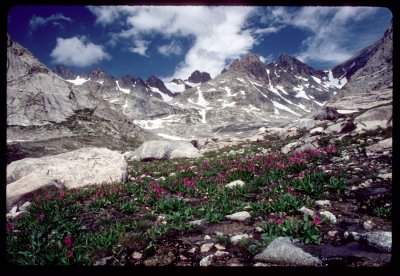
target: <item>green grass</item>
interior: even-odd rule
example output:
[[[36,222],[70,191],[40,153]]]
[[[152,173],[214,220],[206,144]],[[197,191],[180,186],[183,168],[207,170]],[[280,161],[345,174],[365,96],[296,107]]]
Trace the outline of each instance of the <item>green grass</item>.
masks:
[[[318,157],[305,154],[302,160],[278,154],[261,154],[262,150],[271,144],[267,141],[258,143],[251,143],[241,155],[227,157],[224,153],[241,148],[239,146],[208,154],[204,157],[196,160],[181,160],[142,162],[130,162],[130,175],[136,179],[127,183],[112,183],[75,190],[39,194],[31,199],[32,205],[27,213],[14,219],[7,219],[6,251],[7,261],[16,264],[38,265],[49,264],[91,264],[102,257],[112,255],[118,257],[129,255],[135,250],[147,252],[162,245],[162,239],[173,234],[180,236],[194,228],[188,222],[204,218],[210,224],[221,223],[226,215],[247,209],[252,215],[252,220],[259,219],[263,221],[264,232],[260,238],[243,241],[239,246],[254,255],[274,237],[281,235],[297,238],[306,243],[320,243],[321,225],[313,225],[313,218],[303,217],[297,210],[302,206],[312,206],[314,198],[331,191],[343,192],[347,180],[337,173],[333,174],[315,169],[324,159],[331,157],[324,154]],[[272,212],[288,215],[278,224],[270,221]],[[242,187],[228,188],[224,186],[233,180],[243,180],[246,184]],[[218,242],[225,245],[229,243],[224,237],[217,237]],[[71,246],[64,243],[67,236],[72,238]]]

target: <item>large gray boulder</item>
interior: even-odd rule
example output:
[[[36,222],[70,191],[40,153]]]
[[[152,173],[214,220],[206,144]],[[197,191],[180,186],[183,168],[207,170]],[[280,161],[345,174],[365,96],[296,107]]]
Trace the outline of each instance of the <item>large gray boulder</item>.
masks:
[[[331,121],[336,120],[339,118],[339,114],[336,109],[337,108],[331,107],[326,106],[322,108],[315,114],[314,119],[317,120],[329,120]]]
[[[321,266],[322,264],[320,259],[311,255],[300,248],[291,242],[289,237],[278,237],[270,243],[264,251],[254,257],[254,260],[269,263],[284,266]]]
[[[133,159],[141,161],[162,160],[166,160],[178,158],[197,158],[201,156],[198,149],[195,148],[190,142],[182,141],[153,140],[144,143],[136,150],[134,156],[131,158]]]
[[[393,114],[393,106],[391,105],[385,105],[387,106],[383,106],[371,109],[365,112],[354,119],[354,122],[357,126],[357,130],[375,130],[380,127],[382,128],[386,128],[390,126],[391,121]]]
[[[128,166],[122,154],[105,148],[83,148],[78,150],[52,156],[47,156],[40,158],[27,158],[10,163],[7,167],[7,202],[15,201],[15,198],[31,192],[45,186],[51,186],[53,182],[59,185],[64,185],[67,189],[83,187],[88,185],[99,184],[107,182],[115,182],[126,181],[128,176]]]
[[[6,189],[7,199],[7,210],[11,209],[15,204],[24,198],[40,190],[48,190],[52,188],[59,189],[64,188],[64,184],[60,183],[54,178],[47,175],[39,174],[33,172],[25,176],[12,183],[7,185]]]

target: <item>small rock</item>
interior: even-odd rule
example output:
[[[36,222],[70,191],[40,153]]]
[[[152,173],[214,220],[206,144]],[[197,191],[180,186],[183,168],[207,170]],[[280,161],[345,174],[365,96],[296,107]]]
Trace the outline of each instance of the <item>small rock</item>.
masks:
[[[199,265],[202,266],[210,266],[212,263],[212,259],[214,255],[212,254],[210,255],[205,257],[200,261]]]
[[[185,261],[189,259],[188,258],[181,254],[180,255],[179,257],[181,261]]]
[[[335,230],[333,231],[328,231],[328,235],[332,237],[333,237],[339,232]]]
[[[321,216],[322,216],[328,219],[332,224],[336,224],[337,220],[335,216],[335,214],[334,216],[331,212],[327,211],[320,211]]]
[[[201,245],[200,250],[201,253],[204,253],[209,252],[214,245],[214,243],[208,243]]]
[[[311,130],[310,130],[309,134],[310,132],[310,135],[318,135],[323,133],[324,129],[323,127],[318,127],[316,128],[315,128]]]
[[[271,265],[264,263],[256,263],[252,266],[257,267],[268,267]]]
[[[256,232],[261,233],[265,231],[260,227],[259,226],[255,228],[255,230]]]
[[[110,260],[116,260],[115,257],[111,256],[107,257],[105,257],[100,259],[93,263],[93,266],[104,266],[110,263]]]
[[[204,240],[211,240],[211,237],[209,235],[205,235]]]
[[[132,253],[131,258],[135,260],[140,260],[143,256],[143,254],[139,252],[134,251],[136,252]]]
[[[224,250],[227,249],[223,246],[219,244],[215,244],[214,246],[218,249],[216,250]]]
[[[310,209],[305,207],[306,206],[304,206],[300,208],[299,211],[304,214],[306,214],[313,217],[315,213],[314,211]]]
[[[235,180],[237,181],[233,181],[226,185],[226,187],[230,188],[238,186],[241,187],[245,185],[245,183],[241,180]]]
[[[249,212],[245,211],[241,211],[230,215],[226,215],[225,218],[232,220],[239,221],[244,221],[251,218],[251,216]]]
[[[331,202],[328,200],[316,200],[315,203],[315,205],[322,207],[329,207],[331,206]]]
[[[365,238],[369,245],[381,251],[382,252],[386,252],[390,253],[392,248],[392,232],[388,231],[376,231],[374,232],[369,232],[363,235],[363,238]]]
[[[392,179],[392,173],[387,173],[383,174],[379,174],[378,177],[384,179],[388,179],[386,180]]]
[[[297,266],[321,266],[322,264],[320,259],[311,255],[300,248],[290,241],[290,238],[286,237],[278,237],[270,243],[264,251],[254,257],[254,260],[269,263],[280,265]]]
[[[189,253],[196,253],[194,252],[198,249],[195,247],[191,248],[188,252]]]
[[[364,221],[363,226],[364,229],[367,230],[372,230],[373,226],[371,220],[366,220],[368,221]]]
[[[27,211],[27,210],[31,204],[29,201],[26,201],[26,202],[22,204],[19,208],[19,210],[23,212]]]
[[[226,255],[229,255],[229,253],[225,251],[222,251],[218,250],[214,255],[218,257]]]
[[[204,219],[199,219],[201,220],[197,220],[188,222],[189,225],[196,226],[202,226],[206,224],[206,220]]]
[[[249,238],[249,235],[247,234],[242,234],[240,235],[236,235],[231,237],[230,240],[232,244],[237,245],[240,241],[240,240]]]

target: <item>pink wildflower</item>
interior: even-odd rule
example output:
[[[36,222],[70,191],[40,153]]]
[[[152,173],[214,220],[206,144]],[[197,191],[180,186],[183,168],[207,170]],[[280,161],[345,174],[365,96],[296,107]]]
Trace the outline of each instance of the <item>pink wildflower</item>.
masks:
[[[180,192],[176,195],[180,198],[184,197],[183,196],[183,193],[181,192]]]
[[[303,171],[301,172],[300,172],[298,176],[300,177],[304,177],[305,175],[304,171]]]
[[[283,222],[282,221],[280,218],[277,218],[275,221],[276,224],[279,225]]]
[[[63,199],[65,195],[64,191],[60,191],[59,196],[60,199]]]
[[[336,153],[337,151],[335,146],[333,145],[329,145],[325,150],[328,154],[332,153]]]
[[[9,231],[13,230],[13,226],[14,228],[13,223],[9,222],[8,222],[6,224],[6,230]]]
[[[119,189],[119,186],[115,185],[114,187],[113,185],[113,190],[116,191],[120,190]]]
[[[67,251],[66,256],[67,259],[69,259],[73,257],[73,253],[71,251]]]
[[[314,218],[314,222],[313,220],[314,225],[316,225],[320,224],[320,217],[316,215]]]
[[[43,214],[39,214],[36,219],[38,222],[41,222],[45,219],[45,215]]]
[[[70,235],[66,237],[63,241],[67,248],[70,248],[72,244],[72,238]]]

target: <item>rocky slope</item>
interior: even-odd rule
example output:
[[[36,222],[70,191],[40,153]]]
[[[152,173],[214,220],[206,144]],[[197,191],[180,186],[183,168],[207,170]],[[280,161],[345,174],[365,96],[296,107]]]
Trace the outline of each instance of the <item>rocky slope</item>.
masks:
[[[40,156],[58,153],[80,148],[86,145],[99,146],[104,146],[114,149],[120,149],[128,147],[134,147],[141,143],[145,138],[153,137],[153,135],[133,124],[131,120],[99,95],[98,91],[83,89],[65,81],[42,64],[27,50],[20,45],[8,39],[7,46],[7,163],[28,156]]]
[[[350,60],[356,63],[365,63],[365,66],[361,67],[351,76],[350,80],[332,100],[328,105],[339,109],[360,110],[369,108],[383,104],[391,103],[393,98],[393,25],[392,21],[383,37],[377,42],[361,51],[361,54]],[[365,55],[370,58],[365,60]]]

